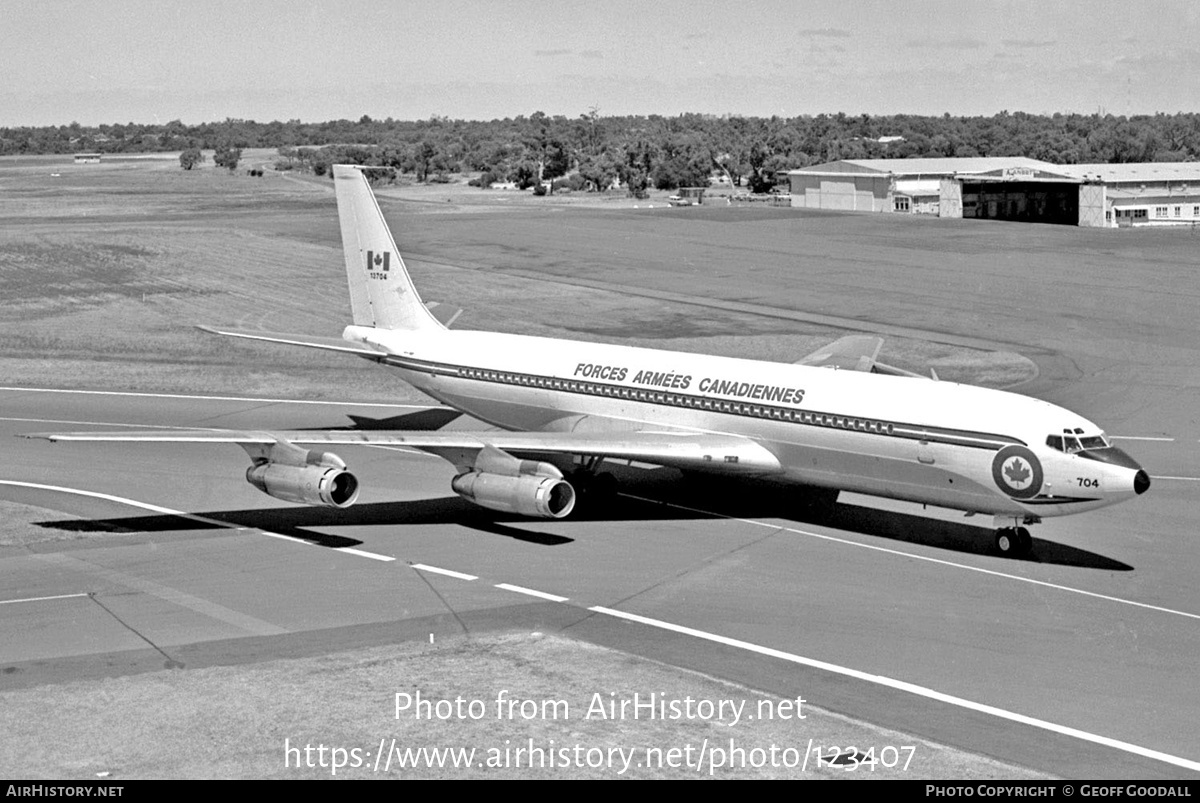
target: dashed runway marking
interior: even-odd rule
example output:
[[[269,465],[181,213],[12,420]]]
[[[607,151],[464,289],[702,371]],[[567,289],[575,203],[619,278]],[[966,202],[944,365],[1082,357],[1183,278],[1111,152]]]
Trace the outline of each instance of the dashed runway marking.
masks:
[[[469,581],[473,581],[479,579],[477,576],[455,571],[431,566],[424,564],[417,563],[410,566],[417,570],[434,573]]]
[[[349,547],[338,547],[335,551],[351,554],[383,562],[391,562],[396,560],[396,558],[389,556],[374,553]]]
[[[919,685],[680,625],[602,606],[590,606],[588,611],[670,631],[855,679],[1111,748],[1194,771],[1200,771],[1200,763],[1152,749],[958,697]],[[40,559],[56,562],[68,562],[77,568],[183,605],[199,612],[259,633],[284,632],[276,626],[140,578],[136,578],[62,555],[40,555]],[[1008,574],[835,537],[663,502],[672,507],[758,526],[770,527],[825,540],[1024,582],[1124,604],[1197,619],[1198,615]],[[0,484],[71,493],[113,501],[144,509],[238,530],[247,528],[149,504],[101,493],[32,483],[0,480]],[[567,603],[570,598],[500,582],[493,587],[559,603]],[[478,576],[415,562],[413,569],[468,581],[479,580]],[[350,548],[333,549],[382,561],[395,559]],[[266,535],[307,544],[303,540],[259,530]],[[89,595],[83,594],[41,598],[48,599]],[[6,602],[35,601],[39,598]]]
[[[569,598],[506,583],[498,583],[493,587],[555,602],[567,602]]]

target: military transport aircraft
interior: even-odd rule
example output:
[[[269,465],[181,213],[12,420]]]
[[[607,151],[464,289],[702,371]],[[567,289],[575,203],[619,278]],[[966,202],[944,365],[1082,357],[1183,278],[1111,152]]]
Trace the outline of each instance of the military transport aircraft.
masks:
[[[345,509],[357,500],[359,484],[340,456],[308,447],[344,445],[400,445],[438,455],[458,468],[451,489],[483,507],[534,517],[563,518],[573,512],[579,491],[612,491],[613,475],[598,471],[604,460],[632,460],[717,476],[768,477],[795,484],[799,496],[842,490],[994,515],[997,551],[1018,556],[1032,548],[1026,524],[1109,505],[1146,492],[1149,475],[1093,423],[1061,407],[1017,394],[906,374],[876,360],[881,340],[868,335],[843,338],[792,365],[489,332],[448,329],[438,306],[421,302],[361,166],[338,165],[333,170],[353,318],[340,339],[209,328],[222,335],[343,352],[395,368],[404,380],[430,397],[501,430],[472,432],[376,431],[228,431],[224,430],[55,433],[31,435],[57,441],[229,442],[242,446],[253,462],[246,475],[250,483],[276,499]]]

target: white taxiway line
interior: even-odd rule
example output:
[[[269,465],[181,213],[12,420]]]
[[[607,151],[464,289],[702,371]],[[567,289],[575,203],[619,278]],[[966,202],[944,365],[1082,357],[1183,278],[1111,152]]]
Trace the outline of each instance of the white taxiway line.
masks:
[[[470,581],[478,580],[478,576],[417,563],[418,564],[410,564],[413,569],[439,574],[459,579]]]
[[[140,429],[181,430],[187,431],[191,430],[226,431],[218,428],[206,427],[185,427],[148,424],[133,424],[113,422],[71,420],[9,417],[0,417],[0,421],[20,422],[46,424],[62,424],[88,426],[106,426]]]
[[[1163,442],[1174,442],[1176,438],[1165,437],[1143,436],[1125,436],[1111,435],[1109,439],[1116,440],[1154,441]]]
[[[294,543],[306,546],[316,546],[312,542],[306,541],[302,539],[294,537],[262,530],[258,530],[259,534],[269,537]],[[248,528],[238,527],[222,522],[213,522],[222,526],[238,530],[243,530]]]
[[[310,541],[257,528],[247,527],[223,521],[104,493],[42,484],[16,481],[0,480],[1,485],[52,491],[106,500],[161,514],[175,516],[212,526],[238,531],[251,531],[266,536],[307,546],[315,546]],[[346,547],[339,547],[332,550],[386,562],[394,561],[395,558]]]
[[[334,550],[341,552],[355,555],[384,562],[391,562],[397,559],[393,557],[369,552],[350,547],[339,547]]]
[[[601,606],[594,606],[587,610],[690,636],[824,671],[849,677],[1019,723],[1200,772],[1200,763],[1137,745],[1039,719],[947,694],[925,687],[880,675],[876,675],[731,638]]]
[[[0,605],[21,603],[46,601],[64,599],[87,597],[90,595],[86,593],[76,593],[72,594],[68,594],[18,599],[4,600],[0,600]]]
[[[621,495],[646,502],[659,504],[709,516],[797,534],[837,543],[983,574],[1030,584],[1112,602],[1199,620],[1200,614],[1192,613],[1150,604],[1021,576],[879,546],[862,543],[838,537],[761,521],[731,516],[710,511],[626,494]]]
[[[855,669],[656,619],[601,606],[591,606],[587,610],[621,619],[681,634],[859,680],[1029,726],[1199,772],[1200,762],[1194,761],[1137,745],[948,694],[923,686]],[[569,598],[506,583],[497,583],[493,587],[556,602],[567,602]],[[477,580],[477,576],[421,564],[412,564],[412,568],[470,581]]]
[[[267,403],[367,407],[376,407],[406,409],[434,409],[442,406],[434,404],[407,404],[306,400],[222,396],[182,394],[129,392],[15,387],[0,386],[0,391],[94,395],[103,395],[129,397],[211,400]]]
[[[65,493],[110,501],[158,513],[177,516],[201,523],[239,530],[248,529],[225,522],[130,499],[98,492],[36,483],[5,480],[0,480],[0,485],[4,485]],[[279,534],[265,533],[280,538],[291,538]]]
[[[567,602],[569,598],[506,583],[500,583],[493,586],[500,589],[522,594],[555,602]]]
[[[1112,748],[1200,772],[1200,763],[1125,742],[953,696],[926,687],[825,662],[719,635],[601,606],[587,608],[594,612],[655,627],[868,682]],[[850,545],[966,569],[1143,607],[1199,618],[1195,615],[1005,574],[827,536],[675,505],[670,506],[751,524],[785,530]],[[0,480],[0,484],[70,493],[107,500],[237,530],[248,529],[227,523],[102,493],[32,483]],[[504,583],[494,587],[557,602],[566,602],[568,598]],[[439,574],[467,581],[478,580],[478,576],[422,564],[410,564],[413,569]],[[349,548],[335,550],[388,561],[395,559]],[[77,594],[6,601],[0,604],[85,596]],[[260,531],[267,535],[308,544],[304,541],[283,535]]]

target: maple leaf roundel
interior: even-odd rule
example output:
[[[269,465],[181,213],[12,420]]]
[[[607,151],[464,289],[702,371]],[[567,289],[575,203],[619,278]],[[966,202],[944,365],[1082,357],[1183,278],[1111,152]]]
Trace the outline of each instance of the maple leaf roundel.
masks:
[[[1019,499],[1028,499],[1037,496],[1041,489],[1043,481],[1043,472],[1040,462],[1032,451],[1022,446],[1010,445],[1000,450],[993,459],[992,472],[994,480],[999,488],[1009,496]]]

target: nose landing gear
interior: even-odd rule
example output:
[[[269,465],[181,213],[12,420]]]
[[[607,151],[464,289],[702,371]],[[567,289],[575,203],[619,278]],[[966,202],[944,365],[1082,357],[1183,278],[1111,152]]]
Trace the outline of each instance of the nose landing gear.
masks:
[[[1016,557],[1025,557],[1032,551],[1032,538],[1028,530],[1024,527],[1006,527],[995,530],[995,549],[1001,556]]]
[[[997,554],[1007,557],[1025,557],[1031,553],[1033,544],[1029,531],[1023,525],[1037,524],[1041,521],[1040,517],[1029,515],[1023,517],[1005,516],[996,515],[994,521],[995,530],[994,535],[994,546]]]

